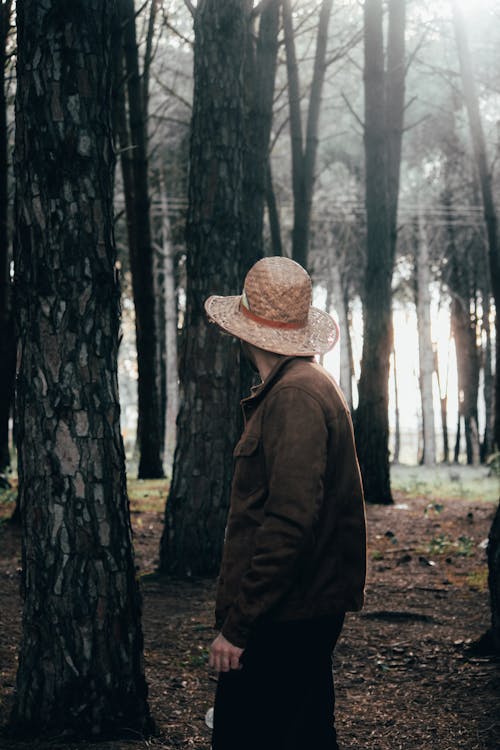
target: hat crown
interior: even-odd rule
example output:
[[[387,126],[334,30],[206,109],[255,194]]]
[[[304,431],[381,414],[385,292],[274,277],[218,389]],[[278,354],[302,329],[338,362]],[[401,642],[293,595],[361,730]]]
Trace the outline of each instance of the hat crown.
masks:
[[[261,258],[248,272],[244,284],[244,297],[249,310],[255,315],[267,320],[287,324],[306,325],[312,298],[312,285],[310,277],[303,267],[291,259],[280,257]]]

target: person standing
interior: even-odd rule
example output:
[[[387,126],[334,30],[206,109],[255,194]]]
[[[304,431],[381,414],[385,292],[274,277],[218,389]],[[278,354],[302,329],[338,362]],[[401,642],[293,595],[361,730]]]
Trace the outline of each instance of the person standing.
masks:
[[[349,408],[336,382],[313,358],[333,348],[339,337],[338,326],[328,314],[311,306],[312,286],[308,273],[298,264],[282,256],[260,259],[247,273],[242,296],[210,296],[204,304],[208,320],[240,340],[242,351],[263,380],[242,403],[245,429],[234,450],[235,464],[228,520],[216,596],[216,627],[220,631],[210,647],[209,663],[219,674],[214,707],[212,750],[338,750],[334,720],[333,651],[342,628],[346,612],[359,610],[363,603],[366,563],[366,535],[363,493]]]

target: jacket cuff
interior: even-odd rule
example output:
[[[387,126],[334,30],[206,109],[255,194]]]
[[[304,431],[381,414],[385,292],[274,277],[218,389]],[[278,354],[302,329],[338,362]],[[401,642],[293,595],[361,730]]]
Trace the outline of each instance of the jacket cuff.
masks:
[[[240,648],[245,648],[246,646],[250,630],[250,628],[243,625],[234,609],[231,609],[221,629],[222,634],[231,644]]]

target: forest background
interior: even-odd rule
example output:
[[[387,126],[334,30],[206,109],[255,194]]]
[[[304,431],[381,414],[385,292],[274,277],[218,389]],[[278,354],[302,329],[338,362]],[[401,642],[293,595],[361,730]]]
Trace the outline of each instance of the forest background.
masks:
[[[227,510],[233,449],[240,427],[239,400],[252,382],[234,342],[207,329],[201,302],[211,293],[238,294],[249,266],[262,255],[287,255],[302,263],[312,274],[315,302],[338,318],[342,342],[323,362],[338,378],[353,412],[358,450],[368,504],[391,506],[409,481],[403,465],[431,467],[442,492],[491,502],[498,498],[500,424],[498,391],[500,268],[497,217],[500,92],[499,66],[500,8],[497,2],[365,1],[214,0],[159,2],[74,3],[2,0],[0,117],[0,470],[23,537],[24,626],[11,726],[22,732],[111,735],[127,717],[129,729],[146,735],[152,730],[141,662],[142,636],[130,532],[123,435],[129,476],[160,481],[164,518],[149,565],[164,575],[197,580],[217,574]],[[488,654],[499,645],[499,516],[482,512],[491,537],[488,549],[492,624],[485,647]],[[426,517],[441,508],[427,486]],[[452,545],[458,555],[468,546],[463,542]],[[115,645],[102,634],[116,633]]]

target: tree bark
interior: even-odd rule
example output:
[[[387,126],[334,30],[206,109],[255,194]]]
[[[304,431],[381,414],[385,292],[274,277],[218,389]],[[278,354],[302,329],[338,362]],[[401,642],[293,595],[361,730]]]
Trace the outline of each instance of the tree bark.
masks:
[[[393,347],[392,355],[393,359],[394,385],[395,415],[395,434],[393,460],[394,465],[399,463],[401,443],[400,419],[399,396],[399,392],[397,380],[397,356],[395,347]]]
[[[278,40],[281,0],[269,0],[261,12],[257,39],[255,43],[253,31],[250,27],[247,36],[247,50],[245,62],[245,140],[244,163],[244,218],[245,222],[244,249],[240,274],[242,283],[249,268],[263,256],[263,222],[266,197],[266,182],[269,159],[269,153],[278,47]]]
[[[389,216],[388,169],[388,152],[386,134],[386,89],[385,80],[382,11],[382,0],[366,0],[364,7],[365,49],[364,83],[365,99],[365,183],[366,187],[367,255],[363,296],[363,347],[360,378],[358,387],[359,401],[355,417],[357,446],[367,502],[392,503],[389,468],[388,382],[390,357],[393,347],[393,334],[391,292],[393,264]]]
[[[290,130],[292,142],[292,178],[294,202],[294,223],[292,233],[292,258],[307,268],[311,211],[315,174],[319,120],[326,63],[326,53],[328,37],[328,30],[333,0],[323,0],[319,15],[313,77],[309,101],[305,145],[303,141],[300,105],[300,90],[290,0],[282,0],[284,33],[287,64],[290,119]]]
[[[7,63],[7,40],[10,29],[12,4],[9,0],[0,4],[0,391],[1,395],[0,402],[0,474],[10,465],[9,436],[9,421],[14,399],[15,351],[14,332],[11,307],[11,284],[9,271],[10,263],[8,223],[8,144],[6,86],[5,74]]]
[[[422,214],[420,208],[417,219],[416,256],[417,310],[419,353],[419,379],[421,395],[423,432],[423,448],[422,463],[426,466],[434,466],[436,461],[435,428],[433,397],[433,385],[434,359],[431,334],[430,266],[428,242]]]
[[[19,496],[23,527],[23,630],[12,724],[18,730],[38,737],[45,734],[84,737],[148,732],[151,727],[143,665],[139,594],[135,574],[120,422],[117,377],[119,290],[116,280],[112,208],[113,149],[111,131],[111,34],[114,21],[114,4],[95,0],[66,4],[49,0],[23,0],[17,3],[18,41],[15,156],[17,241],[15,251],[16,304],[19,331],[18,417]]]
[[[136,334],[138,373],[138,438],[140,453],[138,478],[155,478],[163,476],[161,453],[160,408],[158,386],[158,375],[160,368],[158,359],[157,332],[153,270],[154,256],[151,236],[146,121],[144,106],[144,91],[141,86],[135,23],[135,10],[133,0],[119,0],[122,15],[123,45],[125,65],[127,94],[128,116],[119,131],[125,139],[124,143],[120,140],[121,149],[131,149],[126,157],[128,174],[124,179],[124,188],[131,191],[126,202],[131,272],[136,319]]]
[[[397,236],[397,218],[399,191],[403,128],[404,124],[406,67],[405,48],[406,0],[388,0],[388,33],[387,54],[386,99],[387,155],[389,216],[391,249],[393,262],[396,254]]]
[[[489,541],[487,550],[488,564],[488,582],[490,595],[491,621],[491,632],[493,649],[495,653],[500,654],[500,504],[499,502],[489,535]]]
[[[463,420],[466,448],[467,463],[473,465],[479,465],[479,454],[478,413],[477,403],[478,399],[479,373],[478,353],[476,343],[475,319],[471,319],[468,295],[459,296],[456,290],[452,300],[451,313],[452,331],[455,342],[457,361],[459,401],[459,414]],[[457,450],[454,457],[458,460]]]
[[[446,464],[449,460],[449,447],[448,424],[447,410],[448,388],[448,376],[446,377],[446,381],[443,388],[439,372],[439,363],[437,349],[434,353],[434,370],[436,374],[440,398],[440,411],[441,427],[443,439],[443,453],[442,462]]]
[[[175,252],[170,234],[170,223],[168,213],[168,202],[164,175],[160,172],[160,193],[162,209],[162,243],[161,250],[164,260],[165,285],[164,306],[166,349],[165,371],[166,391],[166,412],[164,418],[165,431],[164,440],[164,463],[167,475],[171,475],[176,441],[176,421],[179,408],[178,364],[178,348],[177,344],[178,328],[175,263]]]
[[[328,257],[329,270],[331,280],[333,297],[338,317],[338,321],[340,332],[340,376],[339,383],[348,404],[352,409],[352,389],[351,370],[349,332],[348,310],[346,309],[345,298],[340,267],[340,260],[338,256],[332,261],[330,251]]]
[[[478,97],[475,84],[471,59],[463,16],[457,0],[453,0],[453,17],[464,98],[468,114],[472,142],[480,181],[489,254],[489,263],[491,286],[497,312],[495,321],[496,341],[500,341],[500,316],[498,312],[500,308],[500,252],[498,236],[498,220],[492,192],[492,177],[487,158],[486,146],[480,113]],[[500,346],[496,346],[495,396],[495,422],[494,437],[497,449],[500,448]]]
[[[266,203],[268,211],[269,223],[270,229],[272,254],[278,256],[283,256],[283,249],[281,239],[281,234],[280,221],[273,184],[271,167],[269,159],[266,172]]]
[[[482,359],[482,363],[484,378],[485,422],[485,426],[481,448],[481,461],[484,462],[494,449],[494,426],[495,410],[494,375],[492,367],[492,360],[493,358],[491,336],[490,315],[490,301],[486,296],[483,300],[483,322],[484,342]]]
[[[186,308],[180,374],[181,404],[178,422],[178,438],[171,489],[168,497],[160,553],[160,571],[183,575],[212,575],[218,572],[228,507],[232,469],[232,453],[240,425],[239,349],[235,341],[206,323],[203,301],[211,294],[235,294],[240,292],[241,247],[243,227],[242,206],[243,189],[244,111],[243,69],[247,18],[243,0],[199,0],[195,11],[194,90],[190,155],[189,200],[186,235],[187,245],[187,275]]]

